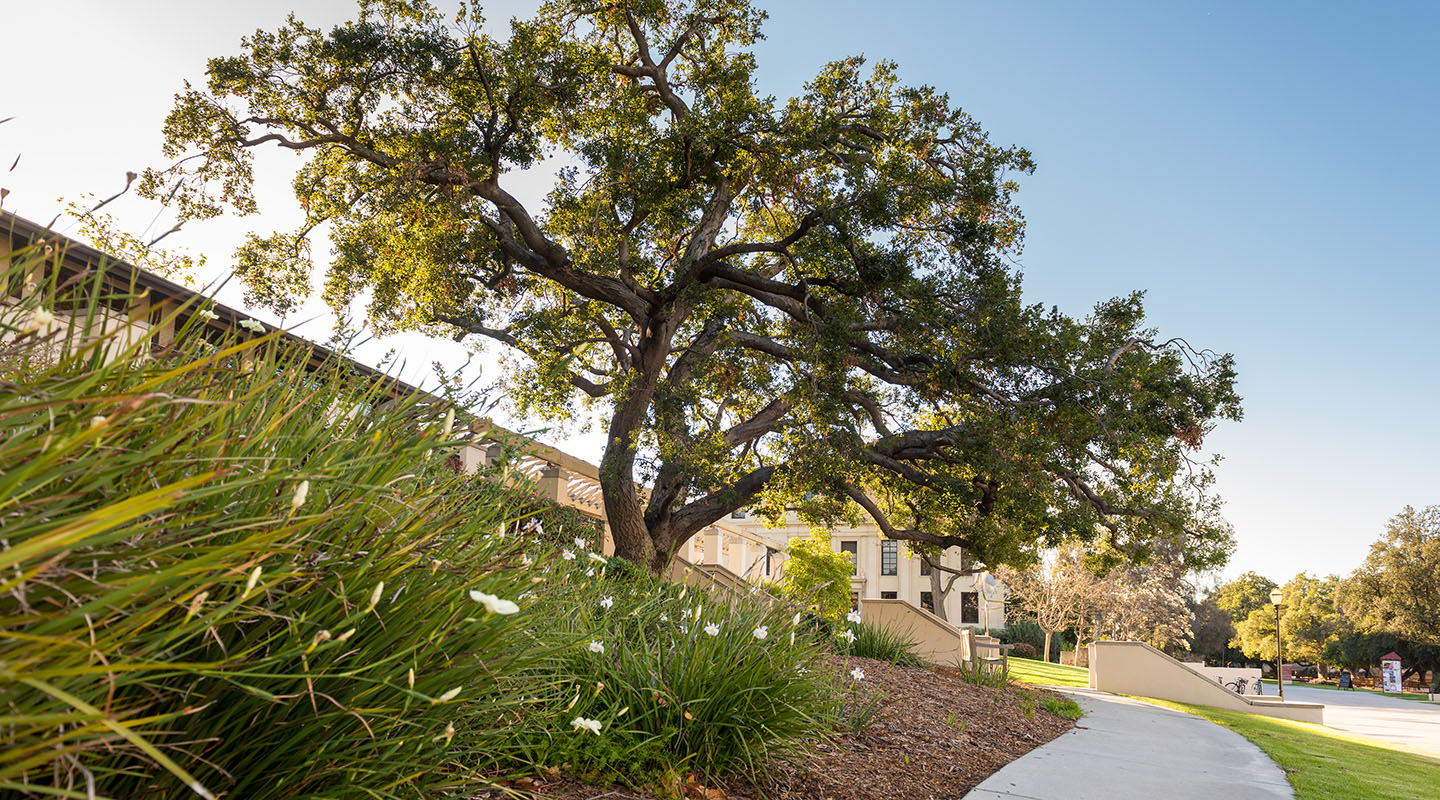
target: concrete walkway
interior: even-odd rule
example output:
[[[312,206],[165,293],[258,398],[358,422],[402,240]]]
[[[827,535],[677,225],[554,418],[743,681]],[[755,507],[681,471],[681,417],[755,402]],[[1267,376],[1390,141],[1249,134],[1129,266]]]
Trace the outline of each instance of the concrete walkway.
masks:
[[[1065,688],[1062,692],[1076,699],[1087,713],[1073,730],[1004,767],[965,796],[965,800],[1197,800],[1276,800],[1293,797],[1292,789],[1279,768],[1260,750],[1241,736],[1201,718],[1139,701],[1089,690]]]
[[[1440,756],[1440,705],[1402,699],[1364,691],[1342,691],[1313,688],[1300,684],[1286,684],[1285,693],[1287,700],[1325,703],[1324,721],[1326,726],[1376,739],[1395,743]],[[1267,694],[1275,694],[1274,685],[1266,684]]]

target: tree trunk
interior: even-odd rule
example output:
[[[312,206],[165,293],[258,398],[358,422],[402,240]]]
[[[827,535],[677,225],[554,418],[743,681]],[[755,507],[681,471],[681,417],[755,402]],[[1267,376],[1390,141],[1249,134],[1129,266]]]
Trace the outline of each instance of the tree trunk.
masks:
[[[1052,632],[1047,629],[1045,632],[1043,657],[1042,657],[1045,662],[1050,663],[1050,657],[1052,638]]]
[[[934,607],[932,612],[944,621],[949,622],[946,610],[946,600],[941,571],[932,567],[930,577],[932,598]]]

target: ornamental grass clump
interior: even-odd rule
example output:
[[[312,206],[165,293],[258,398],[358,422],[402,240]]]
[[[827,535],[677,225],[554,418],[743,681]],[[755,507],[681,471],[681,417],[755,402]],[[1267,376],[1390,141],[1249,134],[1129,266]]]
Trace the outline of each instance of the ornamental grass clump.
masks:
[[[762,598],[720,590],[708,592],[652,578],[642,569],[616,559],[592,568],[583,552],[574,563],[558,557],[546,565],[552,572],[544,603],[559,626],[554,635],[576,640],[551,662],[553,718],[546,736],[531,738],[536,763],[567,764],[580,775],[635,784],[675,780],[691,773],[709,778],[761,776],[777,764],[796,755],[806,741],[832,734],[839,698],[833,675],[815,665],[825,646],[799,624],[791,610]]]
[[[315,364],[310,351],[267,336],[207,331],[204,299],[164,311],[159,327],[176,327],[174,342],[153,355],[148,338],[125,337],[124,311],[134,298],[95,275],[67,280],[28,253],[13,256],[3,278],[20,300],[0,311],[0,702],[0,794],[24,797],[432,798],[451,787],[479,787],[519,756],[507,727],[526,716],[531,676],[551,645],[534,641],[518,538],[498,535],[533,503],[506,482],[463,477],[444,463],[460,440],[446,434],[446,409],[425,396],[387,394],[381,382],[356,380],[335,360]],[[33,291],[14,291],[30,274],[48,274]]]
[[[853,622],[849,627],[854,637],[853,641],[837,639],[837,650],[847,655],[884,661],[898,665],[919,667],[924,664],[915,651],[916,643],[902,632],[883,625],[861,620]]]

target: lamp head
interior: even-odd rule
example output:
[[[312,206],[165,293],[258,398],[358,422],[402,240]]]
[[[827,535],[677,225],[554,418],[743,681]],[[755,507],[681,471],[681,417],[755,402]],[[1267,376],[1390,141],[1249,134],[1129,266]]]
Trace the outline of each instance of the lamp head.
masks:
[[[1272,604],[1279,607],[1282,603],[1283,594],[1281,589],[1277,588],[1270,591],[1269,598]]]

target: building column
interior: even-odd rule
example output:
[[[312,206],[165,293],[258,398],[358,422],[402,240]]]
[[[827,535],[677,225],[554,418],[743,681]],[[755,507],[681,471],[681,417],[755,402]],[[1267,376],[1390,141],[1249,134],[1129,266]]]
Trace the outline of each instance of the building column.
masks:
[[[720,530],[713,525],[704,529],[704,564],[723,565],[721,534]]]
[[[559,505],[569,506],[568,489],[568,479],[561,468],[550,463],[540,473],[539,485],[544,496]]]

